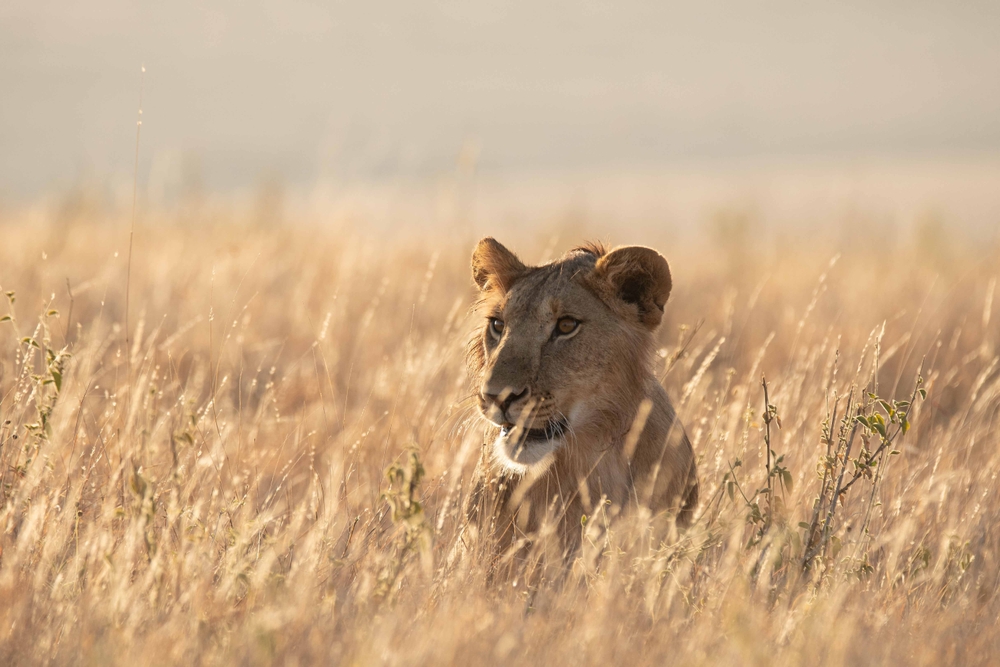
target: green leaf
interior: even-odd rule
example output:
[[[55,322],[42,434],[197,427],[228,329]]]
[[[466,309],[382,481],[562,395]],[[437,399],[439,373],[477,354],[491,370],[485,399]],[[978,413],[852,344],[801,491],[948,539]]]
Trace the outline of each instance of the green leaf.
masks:
[[[876,412],[869,418],[869,422],[873,430],[877,431],[882,437],[886,437],[886,423],[881,414]]]
[[[51,373],[53,381],[55,385],[57,392],[61,392],[62,379],[62,375],[60,372],[53,370]]]
[[[919,388],[917,392],[921,399],[925,399],[926,397],[926,390],[922,388]]]
[[[0,318],[0,322],[13,321],[11,316],[9,315]]]
[[[781,472],[782,481],[785,487],[789,491],[791,491],[793,485],[791,472],[784,468]]]

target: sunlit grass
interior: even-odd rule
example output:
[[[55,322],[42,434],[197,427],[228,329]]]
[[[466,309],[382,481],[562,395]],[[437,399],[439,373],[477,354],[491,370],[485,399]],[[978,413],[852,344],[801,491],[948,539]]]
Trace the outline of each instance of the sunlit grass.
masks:
[[[315,662],[473,664],[484,662],[643,664],[903,663],[915,664],[991,663],[999,648],[1000,538],[992,527],[1000,509],[996,488],[1000,462],[1000,313],[994,296],[1000,254],[995,246],[950,239],[947,249],[916,235],[784,239],[716,230],[715,239],[659,232],[611,233],[611,242],[654,244],[672,263],[675,289],[661,328],[656,364],[697,451],[703,498],[698,522],[674,544],[651,543],[639,513],[612,523],[588,522],[583,553],[566,574],[532,583],[490,581],[483,557],[454,547],[462,531],[462,506],[482,440],[463,361],[474,294],[468,267],[472,233],[366,234],[363,224],[269,226],[236,220],[146,224],[136,228],[128,313],[130,349],[124,347],[127,226],[86,219],[60,224],[23,216],[7,221],[0,234],[0,351],[0,661],[8,662],[286,664]],[[905,402],[909,427],[858,477],[861,447],[875,454],[881,434],[853,418],[889,412],[868,395]],[[586,240],[554,223],[535,236],[488,229],[532,262]],[[829,478],[841,471],[856,483],[834,503]],[[781,426],[764,411],[763,374]],[[819,495],[824,533],[817,535],[814,504]],[[845,457],[839,444],[853,432],[852,451]],[[776,458],[768,477],[767,435]],[[927,399],[914,394],[919,373]],[[409,491],[418,463],[425,473]]]

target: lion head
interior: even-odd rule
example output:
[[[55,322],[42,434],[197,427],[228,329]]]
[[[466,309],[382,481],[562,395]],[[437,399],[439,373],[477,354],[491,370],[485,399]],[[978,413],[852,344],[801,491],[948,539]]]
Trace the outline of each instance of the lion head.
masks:
[[[479,243],[473,256],[473,276],[481,291],[480,311],[485,320],[469,351],[472,370],[479,383],[479,399],[482,415],[500,429],[493,449],[497,462],[517,472],[546,462],[576,434],[628,428],[643,394],[653,330],[659,325],[672,285],[667,261],[656,251],[643,247],[623,247],[609,252],[597,244],[576,248],[558,261],[530,268],[494,239],[486,238]]]

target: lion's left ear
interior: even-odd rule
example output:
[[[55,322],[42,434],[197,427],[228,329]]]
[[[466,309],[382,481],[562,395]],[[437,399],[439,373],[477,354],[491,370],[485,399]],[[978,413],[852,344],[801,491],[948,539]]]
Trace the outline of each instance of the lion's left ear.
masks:
[[[649,329],[655,329],[661,322],[664,306],[671,292],[672,282],[669,267],[665,258],[651,248],[639,246],[629,246],[616,249],[600,258],[596,263],[594,271],[597,278],[607,286],[616,298],[637,308],[640,322]]]

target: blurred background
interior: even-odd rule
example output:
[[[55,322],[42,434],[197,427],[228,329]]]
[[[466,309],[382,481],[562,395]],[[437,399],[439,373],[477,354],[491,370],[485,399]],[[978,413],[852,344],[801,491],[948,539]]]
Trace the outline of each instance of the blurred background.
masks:
[[[419,227],[463,218],[484,229],[547,217],[586,217],[613,225],[650,223],[686,229],[734,210],[778,224],[827,226],[858,217],[897,224],[933,220],[940,226],[993,237],[1000,220],[1000,4],[993,2],[684,3],[638,2],[341,2],[169,2],[10,0],[0,4],[0,213],[44,204],[57,211],[130,207],[141,64],[146,64],[138,184],[141,207],[162,210],[208,201],[248,201],[285,219],[299,206]]]

